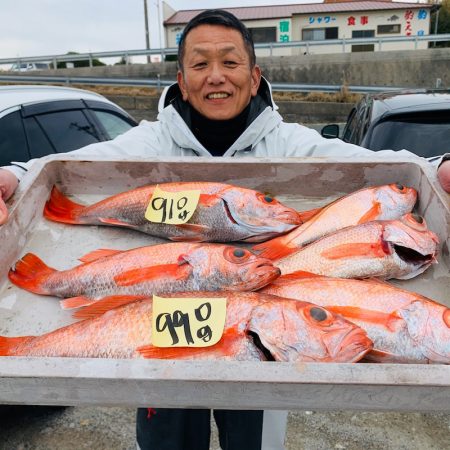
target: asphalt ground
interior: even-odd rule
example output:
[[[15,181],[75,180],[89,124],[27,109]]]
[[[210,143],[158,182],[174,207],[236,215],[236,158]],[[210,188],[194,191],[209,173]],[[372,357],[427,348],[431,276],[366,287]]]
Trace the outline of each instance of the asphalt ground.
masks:
[[[450,414],[436,413],[425,413],[322,412],[298,411],[289,414],[286,442],[286,450],[450,450]],[[128,408],[8,406],[1,406],[0,411],[0,450],[78,450],[82,449],[107,450],[135,450],[135,409]],[[211,442],[211,450],[219,449],[214,423],[212,423],[213,436]]]

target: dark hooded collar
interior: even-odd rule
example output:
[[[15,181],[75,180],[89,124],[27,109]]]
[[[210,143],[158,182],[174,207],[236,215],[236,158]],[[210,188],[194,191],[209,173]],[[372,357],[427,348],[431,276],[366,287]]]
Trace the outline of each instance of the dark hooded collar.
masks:
[[[212,120],[203,116],[188,103],[183,100],[178,84],[174,84],[167,90],[164,102],[164,107],[171,104],[180,115],[198,140],[213,156],[222,156],[240,136],[245,130],[267,106],[273,107],[270,93],[270,89],[266,80],[262,78],[261,84],[256,96],[252,98],[248,106],[236,117],[229,120]]]

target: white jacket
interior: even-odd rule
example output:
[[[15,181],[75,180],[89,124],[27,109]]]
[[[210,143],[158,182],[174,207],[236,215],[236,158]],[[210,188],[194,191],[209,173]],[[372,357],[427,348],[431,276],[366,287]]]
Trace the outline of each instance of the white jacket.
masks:
[[[324,139],[317,131],[295,123],[285,123],[277,111],[278,107],[274,104],[270,84],[263,77],[260,89],[265,90],[266,97],[271,99],[272,105],[265,108],[226,152],[223,157],[270,157],[274,158],[285,157],[362,157],[367,156],[373,159],[407,159],[416,158],[422,162],[427,161],[405,150],[395,152],[390,150],[376,152],[336,139]],[[187,156],[212,157],[194,135],[175,108],[170,104],[166,106],[168,90],[178,89],[175,84],[164,89],[158,108],[158,120],[154,122],[143,120],[139,125],[110,141],[92,144],[74,151],[70,154],[85,157],[93,156],[102,157],[136,157],[141,158]],[[31,160],[27,163],[14,163],[18,165],[6,167],[20,179],[35,160]]]

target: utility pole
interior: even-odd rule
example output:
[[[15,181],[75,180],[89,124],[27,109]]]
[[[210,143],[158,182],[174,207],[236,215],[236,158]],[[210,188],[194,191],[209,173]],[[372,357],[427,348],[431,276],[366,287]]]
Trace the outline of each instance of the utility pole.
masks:
[[[156,3],[158,15],[158,29],[159,33],[160,49],[164,48],[163,47],[162,37],[161,30],[161,24],[160,7],[160,0],[157,0]],[[164,55],[162,51],[161,52],[161,62],[163,62],[163,59]]]
[[[147,0],[143,0],[144,2],[144,9],[145,27],[146,47],[147,50],[151,49],[150,48],[149,29],[148,22],[147,3]],[[151,62],[151,58],[149,54],[147,56],[147,63],[149,63]]]

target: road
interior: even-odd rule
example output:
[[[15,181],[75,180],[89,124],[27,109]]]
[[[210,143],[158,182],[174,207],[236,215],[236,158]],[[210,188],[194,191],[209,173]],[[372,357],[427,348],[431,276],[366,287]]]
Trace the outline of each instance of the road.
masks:
[[[343,412],[319,412],[303,411],[290,413],[289,418],[286,445],[287,450],[450,450],[450,414]],[[97,450],[135,450],[135,433],[134,428],[135,410],[128,408],[74,407],[56,408],[22,406],[20,407],[0,407],[0,450],[78,450],[87,448]],[[210,450],[218,450],[217,434],[212,424],[213,436]]]

